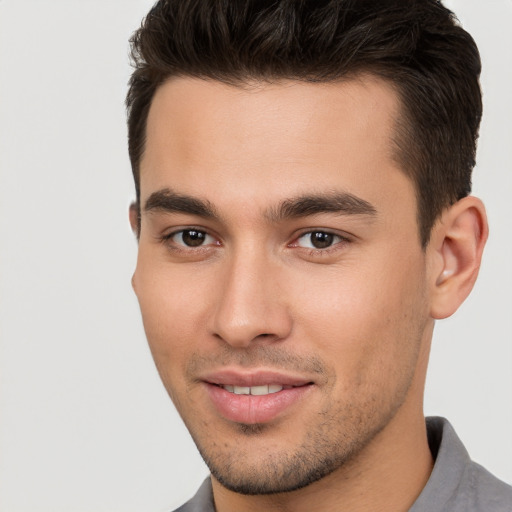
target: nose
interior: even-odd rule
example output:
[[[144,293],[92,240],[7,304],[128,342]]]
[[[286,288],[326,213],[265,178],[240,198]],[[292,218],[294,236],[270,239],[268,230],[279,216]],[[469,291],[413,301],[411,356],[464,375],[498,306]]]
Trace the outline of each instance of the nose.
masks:
[[[290,334],[292,327],[292,320],[287,306],[283,289],[280,285],[280,270],[277,265],[273,265],[265,258],[257,255],[253,252],[238,255],[225,265],[223,272],[219,274],[219,289],[213,315],[211,321],[211,330],[214,335],[235,348],[245,348],[257,341],[264,341],[271,342],[285,339]]]

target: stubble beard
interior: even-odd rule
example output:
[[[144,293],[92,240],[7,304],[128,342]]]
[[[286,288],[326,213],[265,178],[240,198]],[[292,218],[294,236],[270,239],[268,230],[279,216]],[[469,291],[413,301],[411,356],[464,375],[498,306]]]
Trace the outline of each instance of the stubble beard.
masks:
[[[313,432],[307,432],[302,441],[292,452],[272,449],[266,454],[253,454],[250,449],[252,440],[262,436],[271,438],[273,426],[236,424],[237,435],[232,436],[237,440],[229,449],[220,441],[200,442],[191,430],[192,436],[200,453],[214,478],[227,489],[243,495],[266,495],[291,492],[308,486],[346,466],[379,434],[392,419],[402,404],[407,393],[405,389],[402,398],[384,415],[375,406],[361,415],[361,409],[356,410],[349,406],[342,412],[338,410],[336,414],[331,411],[323,413],[323,420]]]
[[[421,327],[409,339],[414,340],[407,358],[409,363],[400,369],[394,369],[398,372],[394,377],[397,386],[382,394],[381,384],[367,380],[366,387],[355,389],[342,402],[328,403],[318,413],[315,419],[304,425],[297,425],[304,433],[301,440],[290,449],[285,449],[286,441],[279,447],[283,434],[282,430],[271,424],[235,424],[231,434],[217,432],[204,421],[181,415],[201,455],[214,478],[227,489],[243,495],[267,495],[291,492],[306,487],[355,462],[376,436],[386,428],[406,401],[414,379],[422,331]],[[334,386],[335,377],[327,380]],[[326,396],[334,396],[330,389]],[[174,402],[180,412],[179,401]],[[289,428],[295,427],[292,421]]]

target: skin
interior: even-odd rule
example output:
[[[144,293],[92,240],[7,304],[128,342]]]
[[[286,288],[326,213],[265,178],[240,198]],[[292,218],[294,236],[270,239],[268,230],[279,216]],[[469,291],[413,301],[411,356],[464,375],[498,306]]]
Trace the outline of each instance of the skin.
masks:
[[[452,314],[468,294],[476,278],[487,230],[483,205],[471,196],[446,209],[434,228],[426,251],[420,246],[414,185],[394,159],[393,128],[401,107],[392,88],[382,81],[365,75],[357,80],[325,85],[288,82],[249,85],[243,88],[189,78],[172,79],[158,88],[148,116],[146,149],[141,163],[141,223],[138,261],[132,282],[139,301],[148,341],[162,381],[212,472],[216,509],[221,512],[260,510],[345,510],[407,511],[425,485],[432,467],[422,408],[423,390],[434,320]],[[270,421],[244,424],[227,419],[214,407],[203,382],[206,374],[227,368],[240,372],[270,370],[292,374],[310,383],[302,397]],[[283,203],[313,195],[322,202],[336,194],[350,194],[371,207],[371,211],[320,211],[281,216]],[[311,248],[311,232],[333,234],[325,248]],[[176,196],[202,201],[211,211],[191,210],[189,199],[176,210]],[[189,247],[190,240],[190,228],[205,234],[203,244]],[[131,225],[137,230],[137,211],[131,208]]]

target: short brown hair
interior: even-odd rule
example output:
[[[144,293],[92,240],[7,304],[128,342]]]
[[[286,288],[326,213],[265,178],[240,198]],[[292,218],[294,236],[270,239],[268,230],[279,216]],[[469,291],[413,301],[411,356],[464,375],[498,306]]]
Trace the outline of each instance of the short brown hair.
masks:
[[[397,122],[395,139],[396,158],[404,172],[414,181],[417,195],[419,232],[422,245],[426,247],[433,224],[443,209],[469,194],[482,108],[479,80],[481,65],[478,50],[472,37],[460,27],[454,15],[437,0],[159,0],[130,40],[134,69],[127,94],[129,153],[134,176],[138,204],[140,200],[139,167],[144,148],[147,117],[155,90],[167,79],[174,76],[187,76],[220,81],[234,85],[241,85],[249,81],[273,81],[285,79],[313,82],[330,82],[364,73],[371,73],[385,79],[394,86],[401,100],[402,112]]]

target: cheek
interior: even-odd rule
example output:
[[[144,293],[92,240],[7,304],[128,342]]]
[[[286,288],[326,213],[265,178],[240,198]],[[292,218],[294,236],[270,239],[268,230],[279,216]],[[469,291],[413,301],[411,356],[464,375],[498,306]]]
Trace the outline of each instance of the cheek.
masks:
[[[158,369],[164,381],[176,374],[175,369],[184,367],[189,354],[195,349],[194,344],[200,341],[201,337],[197,327],[204,324],[204,313],[207,300],[204,283],[198,283],[181,270],[175,271],[168,265],[161,265],[154,263],[146,265],[142,264],[138,265],[135,277],[135,287],[140,306],[147,339],[154,359]]]
[[[422,276],[422,268],[414,261],[394,261],[389,259],[388,264],[358,265],[357,270],[343,269],[322,278],[318,275],[309,277],[315,286],[309,287],[297,318],[305,340],[315,340],[315,347],[326,361],[333,361],[337,368],[337,376],[348,386],[353,387],[364,382],[378,382],[394,373],[408,372],[415,363],[428,310],[425,299],[425,283],[421,277],[411,279],[409,276]]]

